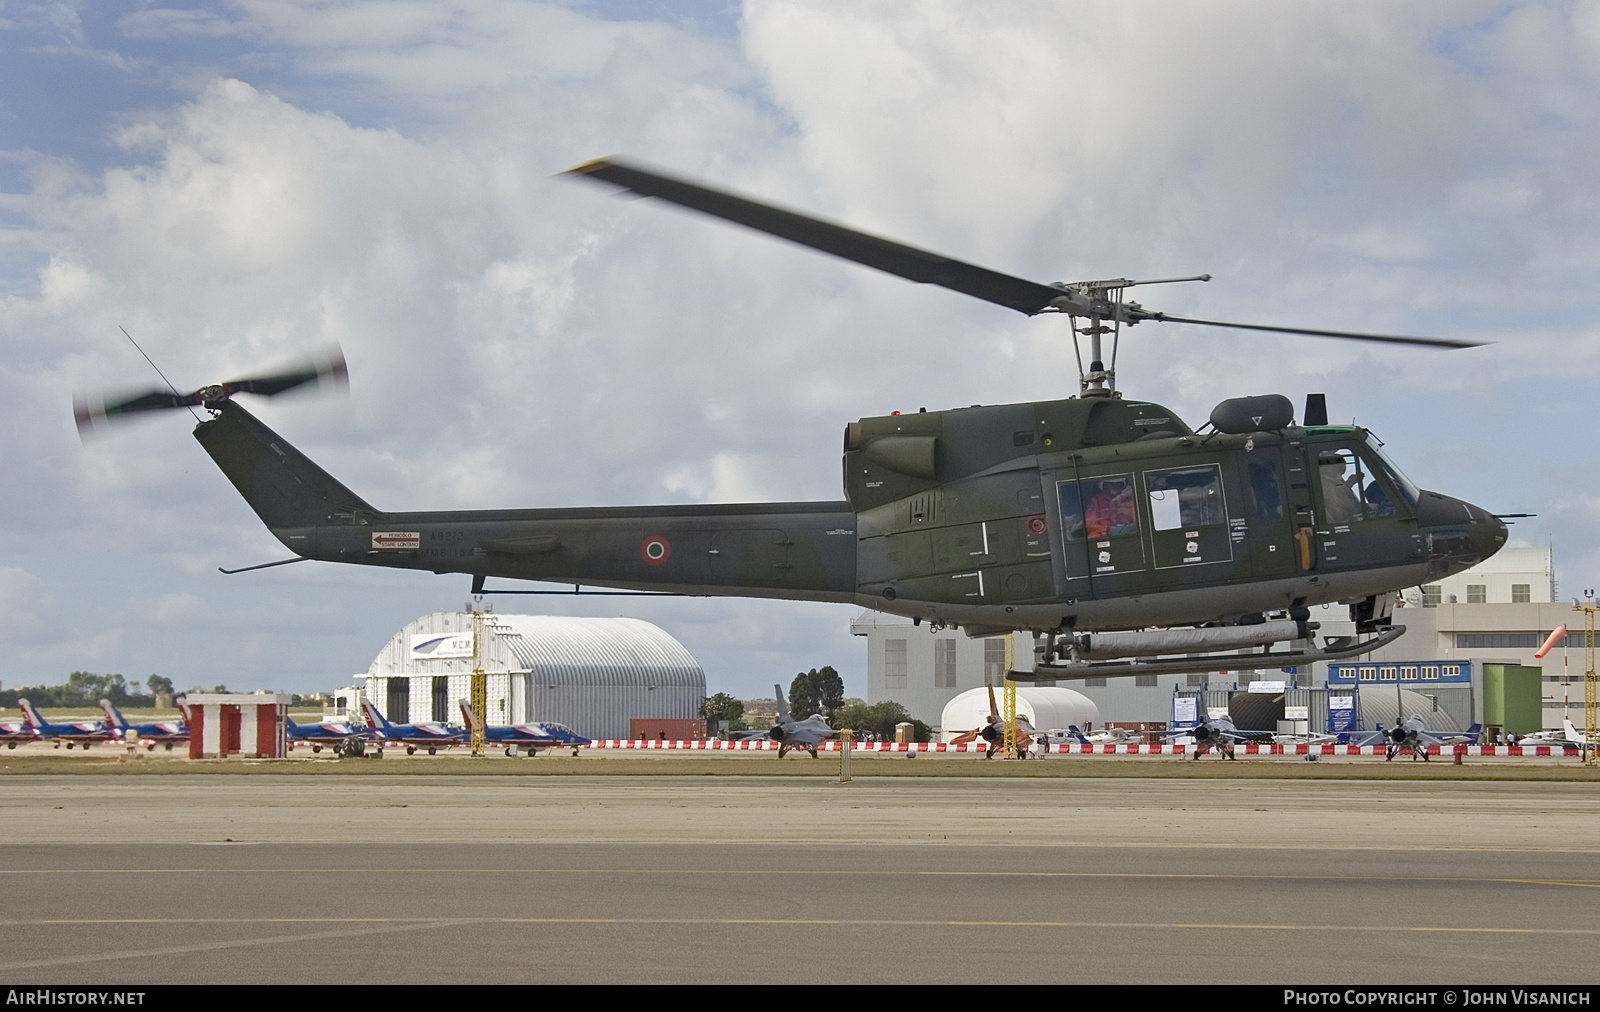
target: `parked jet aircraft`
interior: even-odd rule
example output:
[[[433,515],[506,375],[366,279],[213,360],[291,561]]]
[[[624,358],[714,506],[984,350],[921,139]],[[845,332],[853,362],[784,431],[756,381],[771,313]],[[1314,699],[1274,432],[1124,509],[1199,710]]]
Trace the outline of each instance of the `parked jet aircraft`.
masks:
[[[113,728],[93,722],[50,723],[43,718],[29,700],[21,698],[18,702],[24,716],[25,725],[35,731],[39,739],[66,743],[66,747],[71,750],[76,744],[87,750],[93,743],[102,743],[113,740],[116,736]]]
[[[177,722],[165,721],[136,724],[130,724],[119,710],[106,699],[100,699],[100,706],[107,719],[107,726],[113,730],[117,739],[125,739],[131,729],[140,743],[145,745],[148,751],[153,751],[158,744],[164,745],[167,751],[171,751],[175,744],[189,742],[186,707],[179,706],[184,718]]]
[[[1273,732],[1240,730],[1227,717],[1212,717],[1203,719],[1192,728],[1178,729],[1165,735],[1169,740],[1190,736],[1197,747],[1193,757],[1197,762],[1207,750],[1214,749],[1228,760],[1235,760],[1234,749],[1237,742],[1271,739]]]
[[[1066,743],[1120,745],[1139,745],[1144,743],[1144,737],[1141,733],[1121,728],[1109,728],[1088,733],[1084,732],[1075,725],[1070,725],[1065,733],[1051,731],[1049,740],[1052,744],[1057,743],[1059,737],[1061,742]]]
[[[25,743],[40,740],[38,735],[32,730],[26,722],[0,722],[0,742],[4,742],[8,749],[15,749],[19,743]]]
[[[355,727],[343,722],[327,722],[303,725],[297,724],[291,719],[287,719],[287,737],[292,748],[295,743],[308,743],[314,753],[320,752],[325,745],[338,752],[347,741],[362,737],[365,733],[364,729]]]
[[[437,749],[465,743],[469,737],[464,729],[433,722],[406,724],[395,724],[387,720],[368,699],[362,699],[362,705],[371,731],[378,738],[380,755],[384,744],[404,745],[408,754],[413,754],[420,748],[425,748],[430,755],[436,754]]]
[[[1397,718],[1393,728],[1385,730],[1380,727],[1366,738],[1352,743],[1361,746],[1384,744],[1386,748],[1386,761],[1390,761],[1403,751],[1410,750],[1413,762],[1420,756],[1425,762],[1430,761],[1428,747],[1449,744],[1475,744],[1481,735],[1482,724],[1473,723],[1466,732],[1430,732],[1420,717],[1414,716],[1403,722]]]
[[[1569,718],[1564,718],[1562,731],[1543,730],[1522,736],[1518,744],[1525,746],[1559,747],[1571,751],[1585,751],[1586,743],[1584,734],[1577,730]],[[1593,743],[1587,743],[1589,749],[1593,751]]]
[[[564,725],[553,722],[535,722],[519,725],[498,726],[484,725],[484,741],[504,747],[506,756],[515,756],[520,746],[529,757],[536,755],[539,749],[570,748],[575,757],[581,746],[590,744],[591,740],[575,733]],[[469,739],[474,726],[474,716],[470,703],[464,699],[458,701]]]
[[[813,758],[817,758],[817,747],[824,740],[838,735],[837,730],[829,726],[820,714],[815,714],[802,721],[796,721],[789,715],[787,703],[780,686],[775,684],[776,722],[768,733],[768,737],[779,742],[779,758],[784,757],[789,750],[798,748],[808,750]]]
[[[981,738],[989,744],[984,757],[990,758],[1004,747],[1005,722],[995,698],[994,689],[992,685],[988,689],[990,709],[987,722],[984,726],[961,734],[952,739],[948,744],[966,744]],[[1039,733],[1020,712],[1016,717],[1016,740],[1018,748],[1018,758],[1027,758],[1034,740]],[[1080,733],[1079,740],[1089,742]],[[1078,732],[1074,726],[1073,733]]]

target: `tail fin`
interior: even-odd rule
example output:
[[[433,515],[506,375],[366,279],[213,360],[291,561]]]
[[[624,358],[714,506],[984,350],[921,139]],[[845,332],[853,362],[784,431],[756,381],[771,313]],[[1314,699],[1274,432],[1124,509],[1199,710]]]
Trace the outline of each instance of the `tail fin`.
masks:
[[[467,700],[463,699],[458,701],[466,730],[470,733],[473,729],[474,723],[473,711],[470,704]]]
[[[377,709],[370,700],[363,698],[361,704],[369,726],[374,729],[385,729],[393,726]]]
[[[185,700],[181,700],[176,704],[181,716],[182,723],[186,729],[191,722],[191,718],[188,705]]]
[[[1080,744],[1090,744],[1089,740],[1077,726],[1069,724],[1068,730],[1077,740]]]
[[[29,727],[35,730],[41,730],[48,724],[39,714],[31,702],[26,698],[18,700],[19,707],[23,713],[25,726]]]
[[[1464,733],[1467,737],[1467,744],[1477,744],[1480,738],[1483,729],[1481,723],[1472,723]]]
[[[775,692],[776,711],[776,715],[781,723],[789,718],[788,706],[780,685],[775,684],[774,688]]]
[[[327,522],[333,514],[357,511],[375,512],[373,508],[232,400],[222,401],[216,417],[200,423],[194,430],[195,437],[269,529],[301,528]]]
[[[1569,718],[1564,718],[1563,725],[1564,736],[1571,741],[1583,741],[1585,736],[1579,733]]]
[[[988,695],[990,707],[990,712],[989,719],[991,723],[995,723],[999,721],[1000,717],[1000,712],[996,700],[993,686],[988,686]]]
[[[124,732],[129,729],[130,725],[120,711],[110,703],[108,699],[101,698],[100,705],[107,720],[108,726],[119,732]]]

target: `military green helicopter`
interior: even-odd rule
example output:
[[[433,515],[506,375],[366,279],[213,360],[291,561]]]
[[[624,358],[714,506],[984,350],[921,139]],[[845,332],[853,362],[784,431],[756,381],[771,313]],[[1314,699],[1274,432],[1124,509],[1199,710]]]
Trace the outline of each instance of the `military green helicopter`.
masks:
[[[1060,400],[869,417],[846,424],[843,441],[844,500],[794,503],[408,512],[379,510],[337,481],[231,399],[238,392],[268,395],[346,375],[342,356],[277,374],[178,393],[175,389],[75,405],[80,431],[133,412],[180,407],[208,411],[193,434],[276,537],[296,555],[275,565],[307,559],[471,575],[475,595],[494,577],[621,591],[845,602],[980,636],[1023,630],[1035,636],[1034,664],[1014,677],[1046,679],[1289,666],[1371,651],[1405,632],[1392,621],[1396,592],[1467,569],[1502,548],[1508,532],[1502,519],[1464,501],[1415,487],[1361,426],[1329,425],[1322,396],[1313,394],[1298,425],[1287,397],[1272,395],[1224,399],[1199,431],[1159,404],[1124,398],[1115,385],[1115,351],[1122,327],[1161,321],[1445,348],[1471,347],[1468,342],[1202,320],[1155,313],[1124,297],[1130,287],[1161,282],[1120,279],[1049,285],[1012,277],[609,158],[579,166],[570,174],[680,205],[918,282],[938,285],[1027,314],[1064,313],[1091,350],[1077,396]],[[1358,635],[1318,642],[1310,607],[1335,602],[1349,604]],[[1101,352],[1112,341],[1111,367]]]

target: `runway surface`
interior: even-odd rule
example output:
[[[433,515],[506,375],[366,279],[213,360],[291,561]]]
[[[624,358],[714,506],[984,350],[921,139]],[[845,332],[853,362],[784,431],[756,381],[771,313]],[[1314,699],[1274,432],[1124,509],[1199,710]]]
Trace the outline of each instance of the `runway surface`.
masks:
[[[1600,927],[1591,915],[1600,887],[1600,802],[1591,785],[1233,781],[884,779],[843,784],[800,778],[304,778],[260,776],[8,777],[0,810],[10,843],[0,848],[5,978],[19,982],[594,983],[1018,982],[1540,984],[1593,982],[1600,957]]]

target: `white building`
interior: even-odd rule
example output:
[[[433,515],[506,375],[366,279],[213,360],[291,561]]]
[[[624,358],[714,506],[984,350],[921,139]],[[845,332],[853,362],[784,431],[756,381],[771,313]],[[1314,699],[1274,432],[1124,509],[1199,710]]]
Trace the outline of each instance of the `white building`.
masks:
[[[705,697],[705,676],[699,664],[681,644],[659,627],[638,619],[481,614],[442,611],[414,620],[387,642],[363,677],[366,696],[390,721],[460,723],[459,700],[469,698],[473,670],[482,670],[487,676],[488,723],[496,725],[555,720],[590,738],[628,738],[630,718],[696,719]],[[475,622],[482,631],[481,642],[475,634]]]

